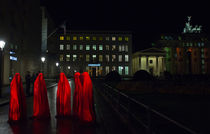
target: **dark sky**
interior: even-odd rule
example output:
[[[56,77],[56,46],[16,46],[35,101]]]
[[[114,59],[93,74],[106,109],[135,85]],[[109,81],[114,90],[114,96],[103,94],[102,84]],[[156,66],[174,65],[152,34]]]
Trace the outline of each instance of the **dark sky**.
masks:
[[[77,0],[74,1],[70,0],[60,0],[55,2],[50,0],[43,0],[49,12],[57,25],[61,25],[62,21],[67,20],[68,28],[75,30],[124,30],[133,32],[133,37],[134,51],[150,47],[152,42],[153,42],[158,38],[161,33],[181,33],[185,25],[185,21],[187,21],[187,16],[192,16],[192,25],[202,25],[203,33],[210,33],[210,8],[209,4],[198,1],[195,2],[191,1],[163,1],[157,0],[156,2],[148,1],[148,2],[140,0],[129,0],[125,1],[121,0],[85,0],[87,1]]]

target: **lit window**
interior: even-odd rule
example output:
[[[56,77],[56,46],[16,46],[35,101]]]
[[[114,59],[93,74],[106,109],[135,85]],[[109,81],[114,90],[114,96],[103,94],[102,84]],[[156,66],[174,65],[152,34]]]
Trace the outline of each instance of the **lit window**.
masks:
[[[73,46],[73,50],[77,50],[77,45],[75,43]]]
[[[103,60],[103,55],[99,55],[99,62],[102,62]]]
[[[103,50],[103,45],[99,45],[99,50]]]
[[[60,36],[60,40],[64,40],[64,36]]]
[[[116,41],[116,37],[112,37],[112,41]]]
[[[122,45],[122,51],[125,51],[125,45]]]
[[[96,37],[93,37],[94,42],[96,39]]]
[[[118,37],[118,41],[122,41],[122,37]]]
[[[104,46],[106,47],[106,50],[109,50],[109,45]]]
[[[76,61],[77,57],[77,55],[73,55],[73,61]]]
[[[86,55],[86,62],[89,62],[90,60],[90,55]]]
[[[77,40],[77,36],[73,36],[73,40]]]
[[[90,45],[86,45],[86,50],[90,50]]]
[[[60,50],[64,50],[64,45],[62,44],[60,44]]]
[[[202,48],[204,45],[204,43],[201,43]]]
[[[112,51],[116,49],[116,45],[112,45]]]
[[[122,62],[122,55],[119,55],[119,62]]]
[[[70,55],[66,55],[66,61],[70,61]]]
[[[67,35],[66,40],[70,40],[70,36],[68,36]]]
[[[83,40],[83,36],[80,36],[80,40]]]
[[[112,61],[113,63],[116,59],[116,55],[112,55]]]
[[[109,37],[106,37],[106,41],[109,41]]]
[[[86,36],[86,40],[90,40],[90,37],[88,36]]]
[[[122,50],[122,46],[120,44],[119,46],[119,52],[123,51]]]
[[[125,45],[125,51],[128,52],[128,45]]]
[[[63,62],[64,57],[62,53],[59,58],[61,62],[62,60]]]
[[[67,44],[66,47],[67,50],[70,50],[70,44]]]
[[[125,37],[125,41],[129,41],[129,38],[127,37]]]
[[[103,39],[103,37],[99,37],[99,40],[102,41]]]
[[[203,58],[202,60],[202,64],[204,64],[205,63]]]
[[[106,61],[109,62],[109,55],[106,55]]]
[[[129,56],[127,55],[125,55],[125,62],[128,62],[129,60]]]
[[[92,49],[95,50],[97,49],[95,44],[94,46],[93,44]]]
[[[80,50],[83,50],[83,45],[80,45]]]
[[[125,66],[125,75],[129,75],[129,67],[127,66]]]
[[[107,75],[109,72],[109,66],[106,66],[105,69]]]
[[[122,71],[123,67],[122,66],[118,66],[118,71],[120,75],[122,75]]]
[[[93,62],[97,61],[96,60],[96,55],[92,55]]]
[[[112,71],[115,71],[116,69],[116,67],[114,65],[112,68]]]

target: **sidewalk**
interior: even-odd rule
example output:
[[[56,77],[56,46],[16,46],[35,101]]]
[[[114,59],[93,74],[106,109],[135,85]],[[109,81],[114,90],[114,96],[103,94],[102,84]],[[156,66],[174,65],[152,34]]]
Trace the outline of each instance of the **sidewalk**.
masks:
[[[2,97],[0,99],[0,106],[2,106],[8,104],[9,104],[10,90],[10,85],[8,86],[2,87],[1,91],[2,89]],[[56,85],[58,84],[54,81],[46,81],[46,85],[48,89],[49,88]],[[27,96],[26,93],[25,88],[25,84],[23,84],[23,89],[26,96],[26,97],[30,97],[31,96]],[[31,83],[31,87],[30,91],[32,92],[33,90],[32,89],[32,85]]]

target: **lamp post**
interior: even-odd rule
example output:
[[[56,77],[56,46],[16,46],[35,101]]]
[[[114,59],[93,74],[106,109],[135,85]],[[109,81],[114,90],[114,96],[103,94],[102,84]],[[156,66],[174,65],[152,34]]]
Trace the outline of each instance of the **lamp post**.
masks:
[[[41,57],[41,63],[42,61],[41,68],[41,73],[42,71],[44,75],[44,67],[45,57]]]
[[[56,76],[56,82],[58,82],[59,72],[59,64],[60,63],[56,62],[56,73],[57,71]]]
[[[4,41],[0,40],[0,97],[2,97],[2,83],[3,79],[2,76],[3,70],[2,72],[3,68],[3,50],[6,43]]]

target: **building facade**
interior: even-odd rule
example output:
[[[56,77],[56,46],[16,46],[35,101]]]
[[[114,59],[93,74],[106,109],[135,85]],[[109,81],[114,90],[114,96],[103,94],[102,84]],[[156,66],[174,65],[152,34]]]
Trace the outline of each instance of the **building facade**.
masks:
[[[48,59],[48,73],[47,73],[49,77],[53,77],[53,75],[60,71],[64,72],[69,76],[73,76],[74,72],[78,72],[86,71],[93,77],[97,77],[104,76],[111,71],[115,70],[119,72],[120,75],[125,76],[131,76],[131,65],[132,43],[132,36],[131,32],[124,32],[102,31],[67,31],[67,34],[58,33],[52,37],[49,41],[48,46],[48,51],[47,55]],[[55,66],[56,61],[60,66]]]
[[[147,48],[149,49],[142,50],[137,52],[132,55],[132,74],[136,74],[134,73],[140,70],[144,70],[148,72],[152,75],[155,76],[160,76],[164,74],[162,73],[166,70],[165,65],[165,54],[166,54],[164,50],[156,48]]]

